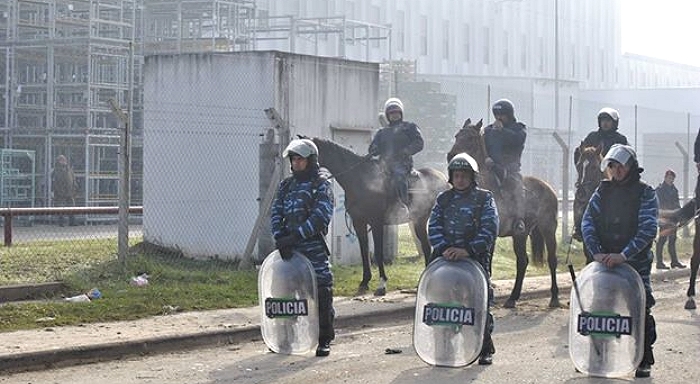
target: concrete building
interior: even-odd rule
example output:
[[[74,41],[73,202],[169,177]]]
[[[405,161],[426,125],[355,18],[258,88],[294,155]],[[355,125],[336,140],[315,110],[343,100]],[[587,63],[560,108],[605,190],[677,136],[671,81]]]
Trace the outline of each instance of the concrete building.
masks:
[[[243,255],[259,212],[259,200],[265,193],[259,189],[259,177],[268,182],[274,171],[260,172],[260,135],[273,125],[263,111],[273,107],[285,121],[292,136],[299,134],[331,138],[364,149],[368,145],[373,124],[378,84],[378,65],[373,64],[276,52],[248,52],[165,55],[148,56],[145,63],[144,172],[148,176],[144,185],[144,238],[149,242],[182,251],[186,256],[236,259]],[[359,248],[351,243],[345,221],[344,196],[340,188],[336,188],[336,209],[330,235],[334,261],[341,263],[359,262]],[[289,173],[289,162],[282,158],[279,169]],[[261,223],[263,232],[269,228],[269,216],[265,215]],[[328,105],[343,106],[327,109]]]

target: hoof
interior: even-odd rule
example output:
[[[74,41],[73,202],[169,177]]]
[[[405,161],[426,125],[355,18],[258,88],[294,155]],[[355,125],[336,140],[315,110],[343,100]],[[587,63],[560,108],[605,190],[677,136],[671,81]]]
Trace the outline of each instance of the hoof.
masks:
[[[506,308],[515,308],[516,304],[516,301],[512,299],[508,299],[504,304],[503,307]]]
[[[561,306],[560,302],[559,302],[558,298],[552,298],[549,303],[549,308],[560,308]]]
[[[369,288],[366,286],[361,286],[357,288],[356,296],[360,296],[364,295],[368,292]]]
[[[684,308],[687,310],[692,310],[696,309],[696,305],[694,299],[689,297],[685,304]]]
[[[374,296],[385,296],[386,294],[386,288],[379,288],[374,292]]]

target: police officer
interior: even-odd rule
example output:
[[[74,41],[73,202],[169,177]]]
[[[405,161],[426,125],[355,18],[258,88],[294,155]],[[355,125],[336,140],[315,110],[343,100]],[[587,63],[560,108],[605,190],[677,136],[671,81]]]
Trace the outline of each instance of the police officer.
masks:
[[[330,269],[329,252],[324,237],[327,233],[333,210],[333,197],[330,181],[319,171],[318,150],[315,144],[309,139],[300,139],[291,141],[283,153],[283,157],[288,157],[291,165],[292,175],[281,182],[271,208],[271,227],[276,246],[284,260],[290,259],[295,250],[305,255],[314,267],[318,289],[319,323],[319,343],[316,352],[316,356],[328,356],[330,352],[330,343],[334,339],[333,276]]]
[[[404,112],[403,103],[397,98],[390,98],[385,102],[384,113],[389,125],[378,130],[368,148],[368,156],[378,157],[383,164],[390,181],[391,194],[398,198],[407,208],[409,205],[408,178],[412,170],[413,164],[412,156],[424,149],[424,141],[421,133],[417,125],[403,120]]]
[[[679,261],[676,250],[677,229],[672,224],[661,226],[656,246],[656,269],[670,269],[663,261],[663,248],[668,240],[668,249],[671,259],[671,268],[683,268],[687,267]],[[663,182],[656,188],[656,192],[659,203],[659,208],[663,210],[675,210],[680,208],[679,195],[678,191],[674,184],[676,176],[674,170],[668,169],[665,173]]]
[[[481,265],[490,281],[492,256],[498,231],[498,213],[491,192],[477,187],[478,165],[472,157],[465,153],[454,155],[448,165],[449,182],[453,188],[441,193],[437,198],[432,210],[428,225],[429,240],[433,250],[432,257],[442,256],[448,260],[471,258]],[[490,365],[495,350],[491,336],[493,329],[493,316],[488,313],[483,345],[479,360],[479,365]],[[493,300],[493,290],[489,281],[488,285],[489,306]]]
[[[525,125],[517,121],[514,114],[514,106],[512,102],[506,99],[500,99],[494,103],[492,110],[495,119],[494,123],[486,127],[484,131],[484,139],[487,155],[485,164],[490,170],[490,179],[487,184],[493,190],[499,190],[507,193],[510,197],[514,208],[513,212],[515,217],[512,223],[512,231],[513,235],[525,234],[525,224],[524,219],[525,215],[524,196],[521,171],[521,158],[527,133]],[[501,211],[503,215],[503,206]]]
[[[609,107],[604,107],[597,113],[598,129],[589,133],[584,139],[579,147],[574,150],[574,165],[578,164],[580,156],[580,148],[591,147],[600,147],[603,156],[607,153],[610,147],[614,144],[619,144],[628,145],[627,138],[618,131],[620,117],[618,111]],[[588,201],[587,199],[574,199],[574,232],[573,237],[581,241],[580,227],[581,219],[581,215]],[[583,186],[577,183],[576,188],[576,196],[580,196],[583,191]]]
[[[634,149],[628,145],[614,144],[607,153],[601,165],[601,170],[608,170],[611,179],[602,181],[592,196],[584,213],[581,226],[584,244],[588,249],[595,260],[609,267],[614,267],[626,262],[639,273],[644,284],[646,296],[646,310],[644,340],[644,356],[636,372],[636,377],[648,377],[654,362],[652,346],[656,339],[656,331],[655,322],[650,310],[655,303],[650,282],[650,274],[653,257],[651,249],[657,230],[658,201],[654,189],[640,179],[640,173],[644,170],[639,166]]]

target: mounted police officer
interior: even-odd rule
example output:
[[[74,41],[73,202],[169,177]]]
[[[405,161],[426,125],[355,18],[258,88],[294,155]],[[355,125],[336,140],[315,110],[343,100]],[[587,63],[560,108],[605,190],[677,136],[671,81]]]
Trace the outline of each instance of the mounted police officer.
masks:
[[[527,133],[526,126],[516,120],[514,113],[514,106],[512,102],[506,99],[500,99],[493,104],[492,111],[496,122],[484,128],[484,139],[487,155],[485,164],[489,169],[491,178],[488,184],[492,190],[498,190],[505,193],[504,200],[508,198],[512,202],[514,218],[511,229],[514,235],[525,234],[525,218],[524,194],[521,170],[521,158]],[[503,206],[500,211],[504,211]]]
[[[272,234],[282,258],[286,260],[290,258],[295,250],[305,255],[314,267],[318,289],[319,323],[319,343],[316,352],[316,356],[328,356],[330,352],[330,343],[334,339],[333,276],[330,269],[329,252],[325,240],[334,207],[332,190],[329,180],[320,172],[318,160],[318,149],[310,139],[299,139],[291,141],[283,153],[283,157],[288,157],[291,165],[292,175],[281,182],[271,209],[271,220]]]
[[[429,240],[433,249],[432,258],[442,256],[448,260],[471,258],[482,266],[488,278],[491,274],[491,262],[498,230],[499,217],[492,193],[477,187],[478,166],[476,161],[465,152],[453,156],[448,165],[449,182],[453,188],[441,193],[437,198],[432,210],[428,225]],[[492,356],[495,350],[491,336],[493,328],[493,317],[489,312],[485,331],[483,346],[479,360],[479,365],[488,365],[492,363]],[[489,305],[493,300],[493,290],[489,281],[488,286]]]
[[[604,156],[613,144],[617,144],[628,145],[627,137],[618,132],[619,121],[620,117],[618,111],[609,107],[604,107],[598,113],[597,117],[598,125],[598,129],[589,133],[574,152],[574,165],[578,164],[580,156],[580,148],[591,147],[600,147],[601,151],[600,153]],[[588,201],[588,197],[583,190],[583,186],[577,183],[576,186],[576,196],[585,195],[587,199],[574,199],[574,232],[573,237],[578,240],[581,240],[580,216],[583,212]]]
[[[626,262],[639,273],[645,288],[646,298],[646,309],[643,358],[636,372],[636,377],[648,377],[654,362],[652,346],[656,339],[656,330],[654,318],[649,309],[656,303],[652,293],[650,278],[651,265],[653,260],[652,244],[657,232],[658,201],[654,189],[639,178],[644,169],[639,166],[634,149],[628,145],[614,144],[607,153],[601,165],[601,170],[608,170],[611,179],[602,181],[592,196],[583,216],[581,225],[583,240],[593,259],[609,267],[613,267]]]
[[[403,120],[404,112],[403,103],[397,98],[390,98],[385,102],[384,113],[389,125],[378,130],[368,148],[368,155],[372,157],[378,157],[389,179],[390,196],[396,198],[407,207],[410,203],[409,194],[409,176],[412,170],[413,164],[412,156],[424,149],[424,140],[417,125]]]

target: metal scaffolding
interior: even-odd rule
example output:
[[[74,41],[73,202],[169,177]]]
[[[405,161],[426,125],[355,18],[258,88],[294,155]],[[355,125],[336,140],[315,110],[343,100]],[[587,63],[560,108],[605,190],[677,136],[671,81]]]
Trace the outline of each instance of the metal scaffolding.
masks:
[[[59,155],[66,155],[74,168],[80,190],[77,199],[78,205],[93,206],[116,205],[118,192],[117,148],[120,131],[118,119],[112,113],[107,102],[111,97],[125,105],[131,96],[134,101],[133,117],[137,134],[141,134],[141,80],[142,57],[140,39],[135,27],[142,18],[143,0],[15,0],[0,3],[0,75],[3,81],[0,85],[0,139],[2,148],[36,151],[36,192],[34,198],[34,206],[51,206],[51,180],[49,176],[53,167],[53,160]],[[134,164],[134,183],[140,183],[142,164]],[[130,59],[135,62],[133,74],[129,70]],[[139,204],[141,195],[133,195],[134,203]],[[129,48],[133,42],[136,48],[134,55]],[[133,152],[141,152],[141,147],[134,147]]]
[[[218,52],[269,49],[326,56],[348,57],[347,49],[352,49],[356,56],[369,56],[371,48],[376,49],[381,41],[390,41],[390,27],[349,20],[343,17],[307,18],[270,16],[269,10],[259,9],[253,0],[0,0],[0,148],[35,151],[36,159],[34,207],[52,205],[50,173],[57,155],[66,155],[74,168],[80,189],[76,204],[87,206],[115,206],[118,201],[118,149],[121,124],[108,103],[111,98],[120,105],[132,105],[131,205],[141,204],[143,111],[143,58],[145,54],[171,54],[195,52]]]

